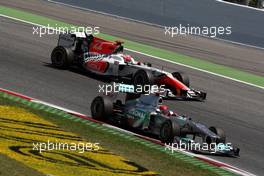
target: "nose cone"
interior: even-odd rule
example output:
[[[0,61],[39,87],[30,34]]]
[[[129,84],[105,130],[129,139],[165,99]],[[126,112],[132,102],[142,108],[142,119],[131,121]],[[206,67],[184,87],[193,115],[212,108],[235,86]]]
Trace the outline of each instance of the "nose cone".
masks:
[[[190,90],[189,87],[188,87],[178,80],[171,75],[165,75],[159,80],[159,84],[162,85],[164,85],[170,87],[172,89],[176,89],[174,90],[178,89],[187,91]]]

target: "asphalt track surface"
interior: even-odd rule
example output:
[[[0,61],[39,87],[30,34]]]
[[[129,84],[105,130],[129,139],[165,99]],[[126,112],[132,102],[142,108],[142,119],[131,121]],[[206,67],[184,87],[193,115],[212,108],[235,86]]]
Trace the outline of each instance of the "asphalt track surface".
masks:
[[[32,34],[32,26],[27,24],[0,17],[0,39],[1,43],[0,48],[1,57],[0,62],[0,83],[1,87],[22,93],[35,98],[74,110],[86,114],[90,114],[89,106],[92,100],[98,93],[98,85],[103,83],[76,69],[66,70],[60,70],[50,67],[50,54],[57,41],[57,36],[45,36],[41,38]],[[264,97],[263,90],[197,71],[176,65],[153,59],[152,62],[154,66],[162,67],[169,71],[181,70],[185,72],[190,76],[192,87],[197,89],[206,90],[208,94],[208,99],[204,102],[194,102],[172,101],[167,102],[171,108],[175,109],[179,114],[187,114],[195,120],[203,122],[210,126],[215,125],[224,128],[229,141],[241,148],[241,158],[234,158],[214,157],[220,160],[254,173],[261,175],[264,170],[263,161],[264,153],[263,149],[264,145],[263,139],[264,131],[264,125],[263,112],[264,106],[263,101]],[[152,59],[132,53],[134,57],[142,58],[143,62]]]
[[[262,76],[264,76],[264,63],[263,58],[264,54],[264,50],[260,50],[236,45],[228,43],[195,36],[180,36],[172,38],[164,35],[164,29],[137,23],[131,22],[94,13],[88,11],[80,10],[42,1],[32,0],[22,1],[18,0],[0,1],[0,5],[3,5],[31,12],[32,13],[37,14],[70,23],[82,26],[99,26],[101,32],[113,35],[119,37],[169,50],[209,61],[215,63],[235,68],[255,74]]]

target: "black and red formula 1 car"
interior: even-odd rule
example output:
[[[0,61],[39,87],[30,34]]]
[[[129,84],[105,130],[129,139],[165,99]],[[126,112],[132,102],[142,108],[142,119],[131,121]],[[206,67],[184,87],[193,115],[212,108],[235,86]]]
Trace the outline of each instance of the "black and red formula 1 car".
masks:
[[[66,68],[72,65],[79,65],[87,71],[102,76],[107,76],[115,81],[136,85],[153,85],[164,86],[163,96],[166,98],[176,98],[198,100],[204,100],[206,97],[206,93],[189,88],[189,80],[187,76],[180,72],[175,72],[171,73],[152,67],[151,64],[142,63],[134,60],[131,56],[123,53],[123,43],[118,41],[114,42],[104,40],[85,33],[75,32],[77,33],[65,34],[60,34],[58,44],[52,51],[51,58],[52,63],[55,67],[62,68]]]

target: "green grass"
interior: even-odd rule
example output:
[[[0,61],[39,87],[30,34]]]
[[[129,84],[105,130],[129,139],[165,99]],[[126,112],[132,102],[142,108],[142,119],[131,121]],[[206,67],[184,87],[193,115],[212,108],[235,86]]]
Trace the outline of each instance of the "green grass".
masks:
[[[253,74],[246,72],[233,68],[214,63],[200,59],[184,55],[170,51],[143,44],[131,41],[124,39],[120,39],[125,42],[125,47],[134,50],[147,54],[148,54],[178,63],[182,64],[199,69],[200,69],[231,78],[235,79],[252,84],[264,88],[264,77]],[[3,6],[0,6],[0,14],[6,15],[12,17],[38,24],[46,26],[49,24],[52,27],[59,26],[66,27],[70,28],[72,26],[76,26],[68,23],[52,19],[42,16],[23,11],[16,9]],[[106,34],[100,33],[98,36],[103,38],[107,40],[116,40],[120,38]]]
[[[46,107],[42,105],[30,102],[2,93],[0,96],[0,105],[18,106],[36,114],[47,120],[52,122],[67,131],[69,131],[79,135],[88,141],[95,142],[99,142],[102,147],[124,157],[129,160],[134,162],[150,170],[166,176],[180,175],[189,176],[200,176],[204,175],[208,176],[221,174],[219,175],[232,175],[231,173],[204,163],[201,161],[179,153],[169,154],[163,151],[163,147],[154,144],[150,145],[149,142],[145,142],[144,140],[115,131],[106,128],[102,129],[102,127],[97,124],[87,125],[87,121],[75,121],[76,118],[69,120],[69,114],[66,119],[66,114],[61,111]],[[19,164],[15,162],[10,162],[14,168],[20,168]],[[1,158],[1,163],[4,162],[8,163],[6,159]],[[26,172],[30,173],[33,170],[28,169]],[[3,172],[4,169],[0,167],[0,172]]]

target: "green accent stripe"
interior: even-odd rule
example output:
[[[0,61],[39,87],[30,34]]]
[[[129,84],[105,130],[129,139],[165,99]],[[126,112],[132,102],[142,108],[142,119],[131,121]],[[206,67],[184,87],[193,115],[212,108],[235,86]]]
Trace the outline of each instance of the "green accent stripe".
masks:
[[[200,59],[180,54],[162,49],[131,41],[122,39],[125,43],[125,47],[134,50],[147,54],[162,58],[182,64],[207,71],[222,75],[228,77],[242,81],[262,87],[264,87],[264,77],[256,75],[236,69],[229,67],[217,64]],[[59,27],[59,26],[71,28],[76,26],[61,21],[55,20],[49,18],[19,10],[2,6],[0,6],[0,14],[16,18],[34,23],[46,26],[50,25],[50,27]],[[121,39],[107,34],[100,33],[98,36],[103,38],[107,40],[114,40]]]

